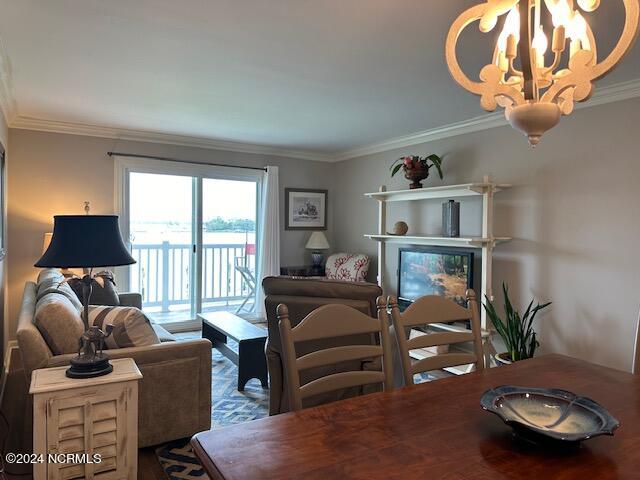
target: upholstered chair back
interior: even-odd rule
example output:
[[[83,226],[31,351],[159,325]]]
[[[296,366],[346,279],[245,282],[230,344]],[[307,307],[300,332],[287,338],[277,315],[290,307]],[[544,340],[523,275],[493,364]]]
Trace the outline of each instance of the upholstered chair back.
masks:
[[[328,279],[335,280],[358,282],[364,282],[368,273],[370,263],[370,259],[366,254],[350,253],[335,253],[328,257],[325,268],[325,274]]]

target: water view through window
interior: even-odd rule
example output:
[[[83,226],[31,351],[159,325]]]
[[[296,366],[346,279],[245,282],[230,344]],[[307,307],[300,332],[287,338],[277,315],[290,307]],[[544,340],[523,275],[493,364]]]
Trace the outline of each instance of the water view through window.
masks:
[[[156,322],[167,324],[193,319],[197,311],[226,310],[242,313],[251,313],[254,303],[256,253],[257,189],[256,182],[205,178],[199,183],[196,177],[147,173],[132,173],[129,178],[129,229],[132,254],[138,263],[130,268],[130,288],[143,294],[143,307]],[[201,201],[202,221],[198,224],[196,215]],[[203,241],[198,246],[199,229]]]

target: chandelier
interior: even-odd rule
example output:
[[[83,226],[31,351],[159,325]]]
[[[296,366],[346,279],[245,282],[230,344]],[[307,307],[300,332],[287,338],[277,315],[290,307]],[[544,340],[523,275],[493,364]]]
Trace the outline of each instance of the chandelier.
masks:
[[[600,0],[577,0],[575,5],[573,0],[489,0],[465,11],[454,21],[446,41],[446,60],[453,78],[465,89],[481,97],[481,106],[488,111],[493,111],[499,106],[504,107],[506,118],[513,127],[526,135],[534,147],[545,132],[557,125],[562,115],[570,115],[575,103],[588,100],[594,91],[593,82],[609,73],[629,50],[637,36],[640,13],[639,0],[623,0],[625,11],[625,23],[621,36],[611,53],[602,61],[598,62],[596,39],[582,12],[594,12],[600,7]],[[497,39],[492,62],[481,69],[478,82],[468,78],[460,67],[456,54],[456,45],[463,30],[475,21],[479,21],[479,30],[484,33],[491,32],[503,18],[502,29]]]

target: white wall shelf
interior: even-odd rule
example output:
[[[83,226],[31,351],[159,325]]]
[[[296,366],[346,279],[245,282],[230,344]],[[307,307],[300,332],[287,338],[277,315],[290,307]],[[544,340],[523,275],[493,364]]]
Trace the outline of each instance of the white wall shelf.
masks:
[[[369,193],[365,193],[365,196],[382,201],[390,202],[405,201],[413,201],[431,199],[437,199],[454,197],[477,196],[483,195],[490,190],[495,193],[511,187],[511,185],[505,184],[494,184],[487,182],[481,183],[473,183],[445,186],[440,186],[409,190],[391,191],[382,191]]]
[[[511,187],[511,185],[492,183],[488,176],[484,176],[483,182],[425,188],[411,190],[387,191],[385,186],[381,186],[378,192],[364,194],[366,197],[377,200],[379,205],[378,226],[378,233],[364,236],[378,243],[378,283],[387,293],[385,276],[386,258],[386,245],[391,243],[396,244],[442,246],[449,247],[477,248],[482,250],[482,269],[481,273],[479,299],[488,298],[493,301],[492,282],[492,270],[493,250],[499,244],[511,240],[511,238],[494,236],[493,229],[493,203],[494,195],[499,192]],[[443,199],[470,196],[480,196],[482,200],[482,233],[478,236],[450,238],[441,236],[420,235],[412,236],[397,236],[387,234],[387,203],[392,202]],[[483,331],[489,333],[483,336],[483,341],[486,361],[488,365],[488,359],[495,351],[491,339],[491,331],[485,310],[481,307],[481,324]]]
[[[368,234],[364,237],[381,242],[420,245],[442,246],[449,247],[462,247],[481,248],[486,245],[495,245],[509,241],[511,237],[495,237],[491,238],[473,237],[453,237],[431,236],[408,236]]]

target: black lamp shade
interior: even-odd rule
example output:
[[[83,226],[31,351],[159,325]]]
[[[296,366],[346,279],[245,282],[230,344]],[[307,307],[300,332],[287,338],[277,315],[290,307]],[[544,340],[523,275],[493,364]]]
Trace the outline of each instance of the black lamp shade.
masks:
[[[46,268],[85,268],[118,266],[136,263],[123,242],[118,223],[118,215],[59,215],[54,217],[54,225],[53,234],[50,245],[40,259],[36,262],[35,267]]]

